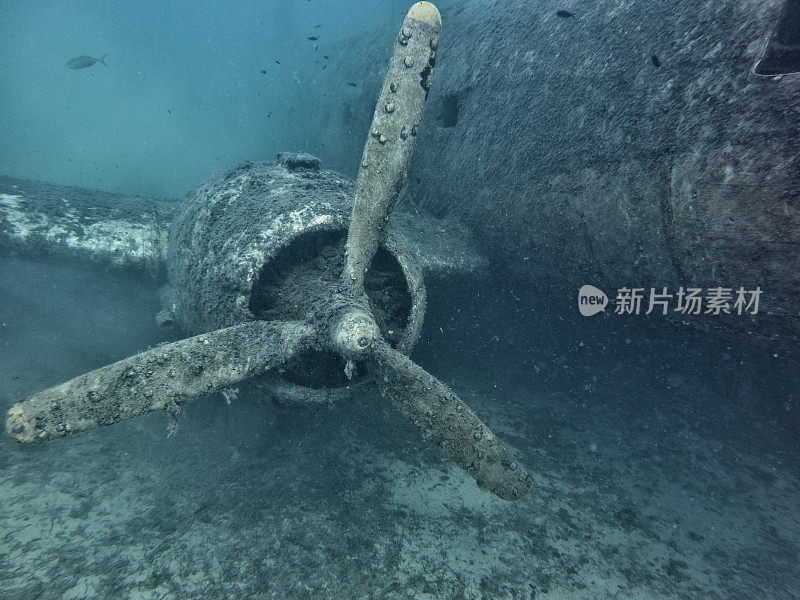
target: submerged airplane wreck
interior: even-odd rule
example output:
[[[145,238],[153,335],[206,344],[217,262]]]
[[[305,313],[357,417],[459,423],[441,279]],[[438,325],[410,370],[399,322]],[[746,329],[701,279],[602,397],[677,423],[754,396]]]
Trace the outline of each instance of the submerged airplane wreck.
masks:
[[[87,404],[68,418],[64,392],[47,391],[16,407],[10,430],[20,440],[48,439],[159,407],[175,411],[186,398],[260,374],[275,396],[290,402],[328,401],[343,396],[351,386],[375,380],[457,463],[477,473],[495,438],[467,417],[450,439],[435,421],[450,413],[434,402],[440,388],[404,361],[418,337],[425,310],[424,278],[479,271],[486,263],[467,240],[475,234],[483,252],[515,280],[565,297],[587,282],[608,290],[622,287],[737,286],[764,290],[760,314],[705,318],[705,326],[782,348],[800,340],[800,246],[796,96],[800,82],[798,0],[747,3],[679,1],[671,11],[651,3],[594,2],[564,19],[549,5],[503,0],[496,5],[474,2],[451,7],[443,44],[448,66],[432,89],[424,119],[410,117],[410,89],[427,99],[435,47],[421,47],[415,24],[403,24],[387,78],[377,33],[369,32],[331,49],[331,68],[317,75],[321,89],[358,78],[363,84],[332,95],[310,116],[302,105],[286,108],[330,168],[359,173],[357,186],[308,155],[282,154],[275,165],[245,162],[197,189],[185,204],[119,196],[22,180],[0,179],[0,247],[29,256],[47,255],[139,269],[167,278],[159,320],[178,323],[197,337],[173,346],[177,355],[146,357],[117,382],[140,406],[104,404],[96,390],[85,389]],[[412,216],[389,215],[418,133],[421,137],[405,188],[420,210]],[[344,131],[366,130],[377,89],[381,94],[365,146]],[[162,376],[173,396],[136,396]],[[180,354],[219,369],[188,372]],[[367,350],[353,347],[347,333],[364,329]],[[522,490],[527,480],[516,465],[510,488]],[[427,404],[408,404],[413,382]],[[683,327],[690,319],[674,311],[666,317]],[[447,229],[428,217],[448,215]],[[226,328],[248,330],[252,343]],[[354,283],[338,271],[354,268]]]
[[[192,337],[166,344],[80,376],[14,405],[8,412],[7,430],[19,442],[41,442],[163,409],[174,415],[191,397],[225,390],[248,378],[262,377],[278,396],[300,402],[331,398],[346,392],[348,386],[372,381],[431,442],[473,477],[481,488],[509,501],[525,496],[532,478],[501,440],[446,386],[407,357],[419,336],[425,310],[424,272],[479,269],[481,261],[458,236],[416,216],[414,229],[387,224],[408,168],[433,73],[441,23],[437,9],[427,1],[412,5],[403,23],[373,117],[355,187],[341,175],[320,169],[319,160],[306,154],[279,154],[278,164],[244,163],[200,186],[182,206],[146,199],[120,204],[99,196],[83,203],[67,200],[60,192],[76,192],[33,183],[7,181],[0,201],[0,234],[4,246],[30,253],[35,249],[62,256],[84,257],[104,264],[138,266],[153,272],[167,271],[160,321],[177,321]]]

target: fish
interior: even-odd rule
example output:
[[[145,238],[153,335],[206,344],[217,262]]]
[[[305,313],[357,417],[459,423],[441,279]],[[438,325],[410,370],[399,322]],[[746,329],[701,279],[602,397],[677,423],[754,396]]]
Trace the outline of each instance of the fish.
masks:
[[[276,60],[275,61],[276,64],[281,64],[280,61]]]
[[[357,84],[353,82],[348,82],[347,85],[353,87],[357,87]]]
[[[81,55],[73,58],[66,62],[66,67],[70,69],[81,69],[93,66],[94,65],[99,62],[105,66],[107,66],[104,60],[107,54],[103,54],[101,58],[96,58],[85,55]]]
[[[575,14],[571,12],[566,10],[557,10],[556,14],[558,17],[565,18],[573,17],[574,15]]]
[[[319,36],[309,36],[307,39],[310,41],[315,41],[319,39]]]
[[[661,61],[657,55],[653,54],[651,58],[651,60],[653,64],[657,68],[661,66]]]
[[[262,74],[266,74],[267,72],[267,70],[265,69],[260,69],[260,71]]]
[[[323,58],[326,60],[330,59],[329,58],[329,56],[325,55],[323,55]]]

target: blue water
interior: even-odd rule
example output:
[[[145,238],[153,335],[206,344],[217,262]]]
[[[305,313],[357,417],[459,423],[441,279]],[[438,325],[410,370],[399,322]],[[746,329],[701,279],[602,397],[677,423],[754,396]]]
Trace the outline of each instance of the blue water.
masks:
[[[377,27],[398,27],[408,3],[397,0],[338,2],[295,0],[288,2],[49,2],[3,2],[0,47],[0,130],[4,131],[0,145],[3,173],[120,192],[180,197],[210,174],[246,159],[272,158],[277,151],[306,149],[296,132],[302,124],[289,109],[322,100],[320,92],[309,74],[325,65],[324,53],[339,41]],[[83,54],[98,57],[107,54],[107,68],[99,65],[79,71],[63,68],[68,59]]]

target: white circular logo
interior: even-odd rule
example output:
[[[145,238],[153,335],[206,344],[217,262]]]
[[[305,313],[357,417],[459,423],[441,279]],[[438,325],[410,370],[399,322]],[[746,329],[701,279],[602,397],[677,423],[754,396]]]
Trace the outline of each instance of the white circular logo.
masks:
[[[604,311],[608,303],[608,297],[603,291],[592,285],[583,285],[578,292],[578,305],[580,313],[584,316],[592,316],[600,312]]]

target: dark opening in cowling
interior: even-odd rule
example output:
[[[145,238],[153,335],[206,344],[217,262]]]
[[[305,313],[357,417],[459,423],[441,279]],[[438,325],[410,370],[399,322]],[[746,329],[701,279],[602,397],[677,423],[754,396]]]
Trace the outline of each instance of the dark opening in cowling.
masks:
[[[774,75],[794,73],[800,72],[800,0],[786,0],[784,4],[777,23],[770,34],[763,57],[755,67],[754,72],[759,75]]]
[[[315,301],[328,295],[333,286],[339,281],[343,267],[346,230],[306,232],[296,237],[265,264],[257,277],[250,296],[249,309],[256,318],[262,320],[305,320]],[[393,255],[380,247],[365,277],[365,288],[373,314],[384,338],[394,347],[399,343],[410,316],[412,301],[404,273]],[[335,353],[319,351],[309,351],[296,357],[283,374],[284,378],[293,383],[317,389],[339,387],[352,383],[344,374],[344,359]],[[356,364],[356,377],[365,373],[365,366]]]

